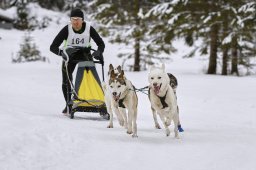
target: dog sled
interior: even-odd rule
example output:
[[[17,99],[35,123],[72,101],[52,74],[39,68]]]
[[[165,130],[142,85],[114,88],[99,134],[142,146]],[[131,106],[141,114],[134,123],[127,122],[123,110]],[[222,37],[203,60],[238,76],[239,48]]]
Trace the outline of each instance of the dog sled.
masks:
[[[102,89],[100,79],[97,72],[96,68],[96,64],[101,64],[102,74],[102,79],[104,82],[104,61],[97,61],[92,58],[92,56],[88,57],[88,55],[85,60],[72,60],[72,58],[65,62],[65,67],[68,79],[67,85],[69,84],[71,88],[69,89],[67,86],[67,96],[72,96],[67,101],[67,112],[71,119],[73,119],[76,112],[90,112],[99,113],[102,118],[109,120],[110,116],[107,111],[104,98],[104,94]],[[76,66],[77,70],[74,83],[70,78],[68,74],[68,70],[67,65],[68,62],[78,63]],[[95,51],[93,48],[89,50]]]

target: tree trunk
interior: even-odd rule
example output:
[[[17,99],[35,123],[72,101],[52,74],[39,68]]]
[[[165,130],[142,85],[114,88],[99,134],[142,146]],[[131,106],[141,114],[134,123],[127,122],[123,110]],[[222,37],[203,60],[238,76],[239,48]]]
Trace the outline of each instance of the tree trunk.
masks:
[[[8,0],[1,0],[0,3],[0,8],[5,9],[7,9],[9,7],[9,3],[8,5],[9,1],[10,0],[6,1]]]
[[[223,51],[222,66],[222,75],[227,75],[227,71],[228,61],[228,47],[226,46],[223,47]]]
[[[217,46],[218,40],[218,26],[217,24],[213,24],[215,25],[211,26],[210,35],[210,55],[208,69],[207,74],[216,74],[217,60],[217,52],[218,44]]]
[[[239,76],[238,67],[238,52],[237,54],[238,48],[237,40],[238,39],[234,38],[232,40],[232,47],[231,51],[232,55],[231,58],[232,56],[232,61],[231,74],[235,74],[234,73],[238,76]]]
[[[135,51],[134,56],[134,71],[140,71],[140,17],[139,19],[138,14],[140,6],[140,2],[139,0],[135,0],[134,5],[134,16],[136,19],[136,28],[134,33],[135,37],[135,43],[134,47]]]
[[[228,52],[230,47],[231,46],[227,44],[223,44],[222,47],[223,56],[222,57],[222,70],[221,74],[223,75],[227,75],[228,73],[227,74],[228,60]],[[227,11],[224,11],[223,14],[223,23],[222,21],[223,29],[223,34],[222,38],[223,36],[222,40],[224,40],[228,34],[228,23],[229,23],[228,19],[228,15]]]
[[[140,71],[140,40],[141,39],[137,38],[135,40],[135,52],[134,67],[134,71]]]

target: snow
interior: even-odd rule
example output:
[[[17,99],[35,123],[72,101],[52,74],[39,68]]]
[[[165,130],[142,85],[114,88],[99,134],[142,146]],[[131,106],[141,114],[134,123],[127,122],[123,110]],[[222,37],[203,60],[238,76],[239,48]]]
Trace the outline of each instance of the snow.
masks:
[[[145,16],[147,17],[151,15],[153,12],[153,15],[157,15],[166,13],[167,12],[169,13],[172,8],[170,6],[170,2],[165,3],[159,4],[154,7],[150,10],[149,10]],[[172,3],[175,4],[175,3],[176,2]]]
[[[238,12],[246,12],[244,13],[250,12],[254,12],[255,11],[255,7],[256,3],[254,2],[250,2],[242,6],[238,9]]]
[[[205,19],[204,19],[203,23],[207,23],[210,19],[211,21],[212,16],[210,15]]]
[[[53,23],[49,28],[32,32],[36,42],[43,55],[50,59],[50,63],[39,62],[16,64],[11,64],[11,56],[17,52],[24,33],[16,30],[0,30],[0,44],[1,50],[0,65],[0,107],[0,129],[2,129],[0,137],[0,164],[1,170],[11,170],[15,169],[24,170],[45,169],[50,170],[87,169],[100,170],[104,169],[119,170],[129,170],[133,169],[150,170],[160,169],[195,170],[239,170],[243,169],[254,170],[256,166],[255,160],[256,146],[256,102],[256,79],[255,75],[245,77],[209,75],[203,74],[204,62],[197,58],[181,59],[186,49],[182,43],[176,43],[179,52],[173,55],[171,62],[166,63],[167,71],[173,73],[178,79],[179,86],[177,91],[181,122],[186,132],[180,133],[180,139],[175,139],[172,132],[171,137],[166,137],[163,129],[155,130],[148,97],[144,94],[138,93],[139,102],[137,123],[138,127],[138,138],[132,138],[114,119],[114,129],[107,129],[108,122],[95,113],[76,113],[74,121],[60,114],[64,106],[64,101],[61,90],[61,58],[49,52],[49,47],[54,37],[64,25],[68,23],[68,17],[65,21],[58,25]],[[105,37],[106,49],[104,54],[106,62],[105,73],[109,63],[121,64],[121,60],[117,58],[117,50],[119,46],[110,44]],[[126,72],[127,78],[131,80],[138,89],[147,85],[147,71],[137,73]]]
[[[178,14],[174,16],[170,19],[169,19],[167,23],[170,25],[174,24],[174,22],[178,20],[179,14]]]
[[[234,36],[231,32],[229,35],[228,33],[228,37],[227,35],[222,42],[222,46],[223,45],[230,43],[231,43],[232,39],[232,36]]]

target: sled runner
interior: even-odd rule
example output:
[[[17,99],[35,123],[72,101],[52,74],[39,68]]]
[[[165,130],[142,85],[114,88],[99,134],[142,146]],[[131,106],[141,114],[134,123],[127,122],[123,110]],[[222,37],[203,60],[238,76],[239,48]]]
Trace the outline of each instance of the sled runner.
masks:
[[[71,119],[75,118],[74,117],[75,112],[98,112],[103,118],[108,120],[110,117],[107,111],[104,99],[104,94],[101,85],[100,79],[97,72],[95,65],[96,64],[101,64],[102,72],[102,78],[104,82],[104,62],[102,61],[96,61],[91,58],[93,57],[87,57],[87,59],[82,61],[80,60],[72,60],[72,58],[65,62],[65,67],[67,74],[68,78],[68,82],[71,87],[71,89],[70,90],[67,86],[68,91],[67,89],[68,96],[72,96],[71,97],[70,101],[69,98],[67,102],[68,113]],[[70,62],[77,63],[76,68],[77,66],[77,72],[75,77],[75,81],[74,85],[68,74],[67,67],[67,63]],[[94,51],[96,50],[90,49]]]

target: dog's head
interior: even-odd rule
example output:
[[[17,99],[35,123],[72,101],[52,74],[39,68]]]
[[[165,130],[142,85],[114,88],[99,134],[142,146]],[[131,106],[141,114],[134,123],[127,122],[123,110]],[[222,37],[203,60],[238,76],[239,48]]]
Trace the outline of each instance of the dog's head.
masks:
[[[127,89],[126,84],[124,73],[123,69],[122,71],[121,69],[121,73],[117,75],[113,69],[110,74],[110,78],[109,83],[111,93],[114,100],[117,101],[121,98],[120,97],[125,90]]]
[[[111,72],[113,69],[116,76],[120,74],[122,69],[121,68],[120,64],[118,67],[114,68],[112,64],[110,64],[109,67],[108,76],[111,76]]]
[[[166,72],[165,71],[165,66],[163,63],[161,67],[158,67],[152,66],[149,73],[148,77],[149,85],[150,83],[149,87],[152,88],[155,94],[159,94],[160,91],[168,85],[170,81],[168,76]]]

